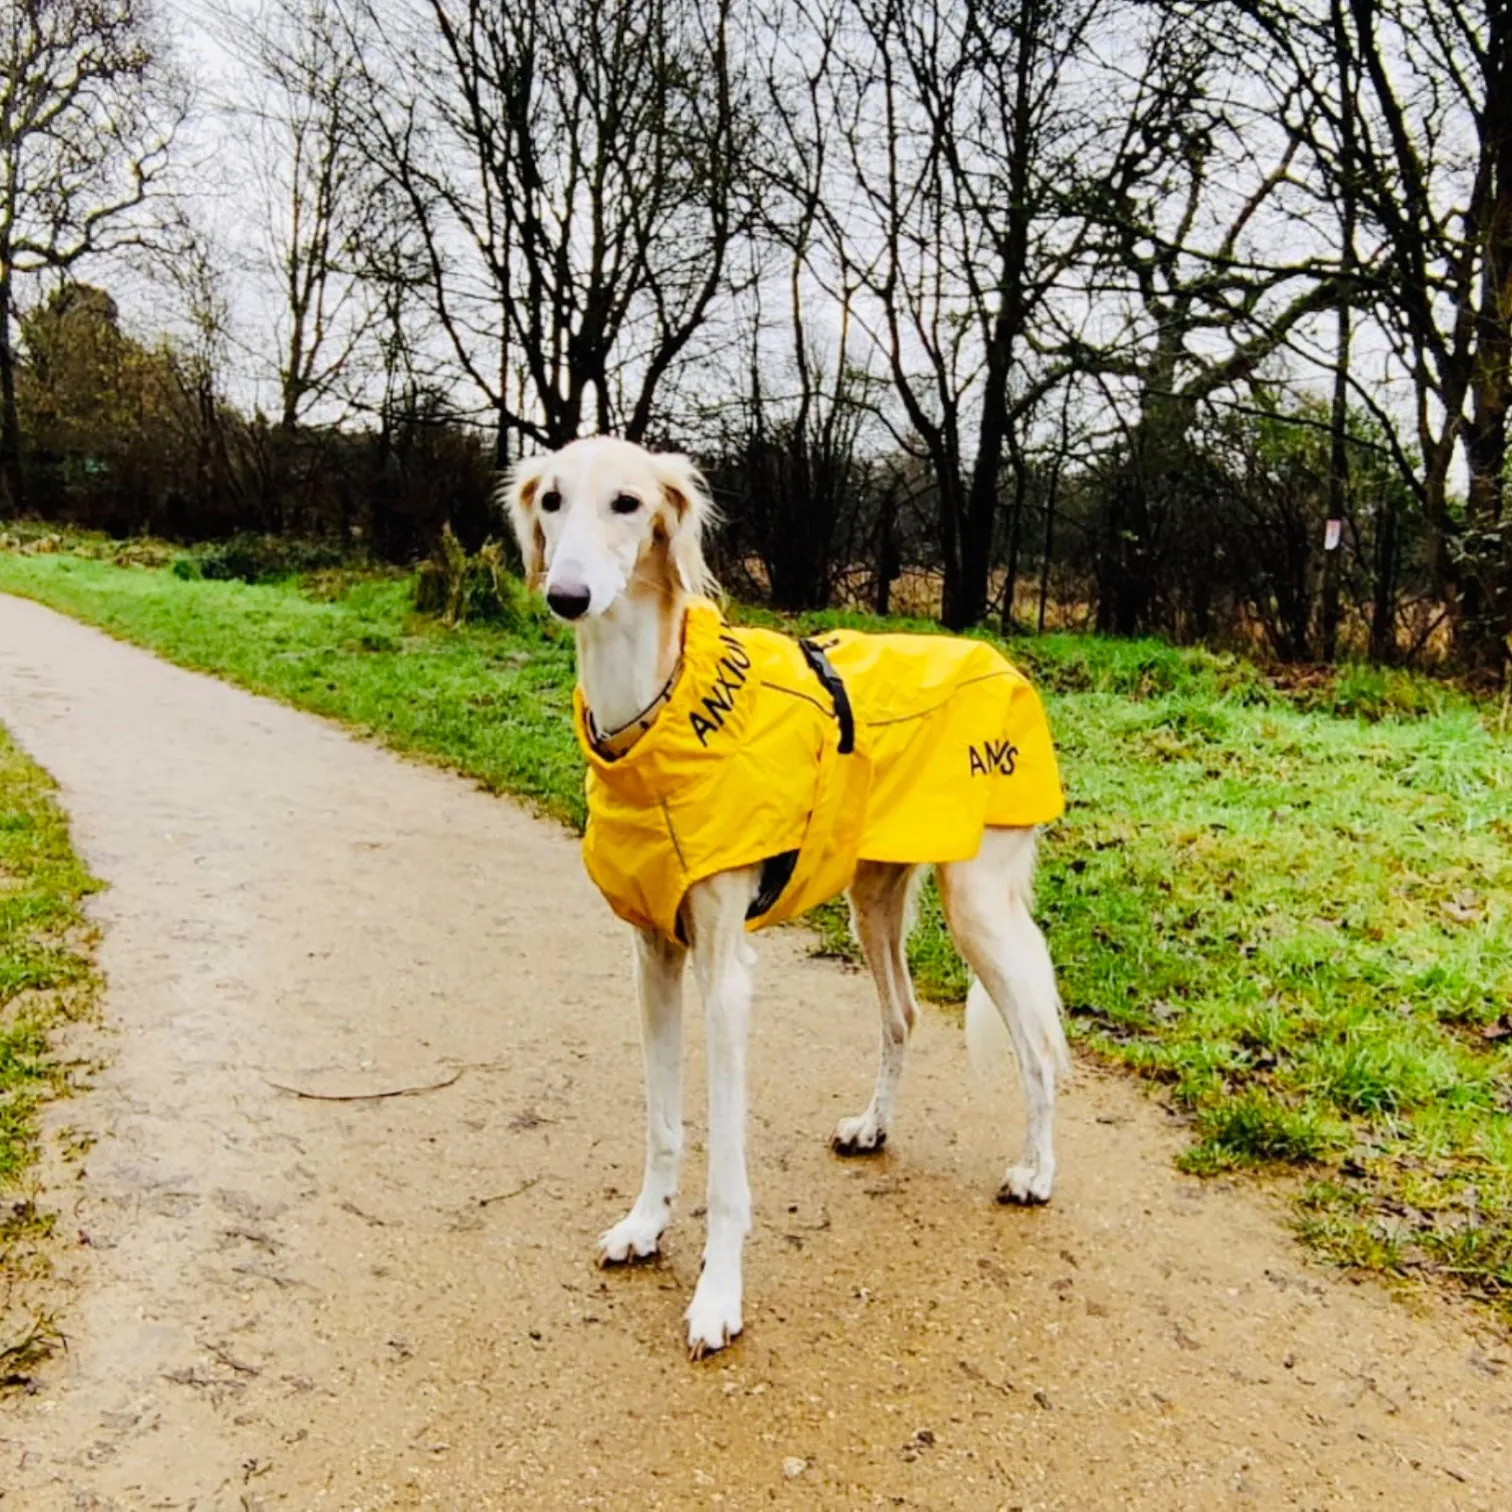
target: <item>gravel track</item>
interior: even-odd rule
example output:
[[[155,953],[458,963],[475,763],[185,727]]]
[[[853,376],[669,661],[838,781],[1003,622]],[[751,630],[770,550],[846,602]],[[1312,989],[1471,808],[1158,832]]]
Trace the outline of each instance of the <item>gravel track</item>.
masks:
[[[447,773],[403,761],[326,723],[176,668],[28,602],[0,596],[0,719],[60,782],[79,848],[98,876],[105,1023],[73,1048],[106,1059],[92,1090],[51,1114],[97,1138],[82,1171],[52,1163],[48,1199],[64,1210],[56,1305],[70,1348],[42,1370],[38,1391],[0,1403],[0,1508],[60,1508],[953,1508],[1512,1507],[1512,1349],[1471,1309],[1425,1297],[1405,1303],[1305,1262],[1273,1195],[1176,1173],[1179,1130],[1136,1086],[1083,1065],[1062,1103],[1058,1197],[1043,1211],[1000,1210],[990,1200],[1017,1135],[1017,1100],[972,1081],[958,1033],[929,1013],[916,1038],[893,1140],[880,1158],[841,1163],[824,1146],[837,1116],[864,1104],[873,1071],[875,1011],[863,976],[809,957],[800,931],[765,936],[753,1019],[751,1163],[757,1215],[747,1263],[746,1336],[697,1368],[683,1358],[679,1320],[697,1273],[703,1082],[696,1011],[688,1028],[690,1152],[681,1208],[661,1263],[611,1275],[593,1268],[592,1239],[632,1198],[640,1172],[640,1074],[626,941],[585,878],[571,837]],[[407,1096],[326,1099],[430,1086]]]

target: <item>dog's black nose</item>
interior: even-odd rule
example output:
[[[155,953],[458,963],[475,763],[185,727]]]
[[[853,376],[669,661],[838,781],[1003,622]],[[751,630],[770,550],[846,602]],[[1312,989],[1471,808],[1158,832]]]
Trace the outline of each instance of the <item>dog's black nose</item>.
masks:
[[[589,608],[591,596],[588,588],[575,585],[568,585],[550,588],[547,593],[547,603],[551,610],[560,617],[566,620],[574,620],[582,616]]]

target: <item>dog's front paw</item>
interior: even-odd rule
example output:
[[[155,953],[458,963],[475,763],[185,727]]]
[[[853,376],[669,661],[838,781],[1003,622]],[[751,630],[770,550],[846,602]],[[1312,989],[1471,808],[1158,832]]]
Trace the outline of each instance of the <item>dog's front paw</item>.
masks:
[[[997,1201],[1001,1204],[1038,1205],[1048,1202],[1051,1196],[1055,1173],[1053,1164],[1019,1164],[1009,1168],[997,1194]]]
[[[831,1139],[831,1148],[839,1155],[860,1155],[877,1153],[885,1147],[887,1140],[887,1130],[879,1125],[875,1115],[869,1111],[865,1114],[840,1120]]]
[[[710,1268],[705,1268],[685,1316],[687,1324],[689,1359],[697,1361],[728,1346],[742,1331],[740,1279],[721,1278]]]
[[[603,1233],[597,1242],[600,1266],[612,1266],[651,1258],[658,1253],[660,1238],[668,1222],[669,1207],[664,1203],[659,1205],[659,1211],[646,1211],[638,1204],[627,1217]]]

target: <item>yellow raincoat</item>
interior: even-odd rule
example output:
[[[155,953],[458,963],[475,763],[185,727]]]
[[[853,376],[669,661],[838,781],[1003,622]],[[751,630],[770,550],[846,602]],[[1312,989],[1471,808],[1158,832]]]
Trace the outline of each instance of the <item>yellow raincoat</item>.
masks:
[[[691,884],[727,869],[763,864],[761,890],[748,915],[748,929],[790,919],[848,887],[860,859],[919,864],[967,859],[977,852],[985,826],[1034,826],[1058,817],[1064,805],[1049,729],[1033,686],[996,650],[983,642],[945,637],[831,632],[802,643],[767,630],[729,627],[714,602],[696,598],[686,614],[682,662],[667,700],[646,732],[622,755],[610,759],[595,740],[580,687],[574,697],[575,727],[588,764],[584,859],[590,875],[621,919],[677,939],[679,906]]]

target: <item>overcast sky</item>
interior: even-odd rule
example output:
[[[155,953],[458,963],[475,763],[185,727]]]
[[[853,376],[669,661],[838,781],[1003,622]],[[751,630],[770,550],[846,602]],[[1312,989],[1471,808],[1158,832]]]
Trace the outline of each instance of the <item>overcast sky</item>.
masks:
[[[174,45],[196,83],[197,109],[183,140],[178,178],[197,222],[209,234],[224,275],[234,340],[225,380],[230,396],[242,406],[274,407],[277,388],[271,356],[282,303],[270,270],[270,207],[258,170],[267,167],[269,154],[248,122],[235,116],[235,107],[247,99],[248,80],[244,69],[216,36],[216,26],[203,5],[189,0],[161,0]],[[144,338],[175,329],[180,321],[172,299],[138,273],[97,266],[92,275],[116,291],[128,324]],[[1356,348],[1362,369],[1382,374],[1381,393],[1404,418],[1410,414],[1410,388],[1399,375],[1386,387],[1383,339],[1367,327],[1361,330]],[[1325,363],[1331,358],[1331,318],[1299,334],[1298,344]],[[706,343],[709,382],[736,381],[742,364],[732,351],[721,364]],[[1307,230],[1278,220],[1261,224],[1261,235],[1280,239],[1275,251],[1288,251]],[[1227,211],[1248,191],[1245,184],[1220,185],[1212,202]],[[1322,393],[1327,376],[1294,363],[1301,384]],[[219,0],[226,7],[246,13],[256,8],[250,0]],[[1105,308],[1096,318],[1105,327],[1118,320],[1117,311]],[[815,303],[820,329],[831,311]],[[1257,117],[1253,131],[1264,132],[1265,122]],[[456,390],[465,403],[466,387],[460,383]]]

